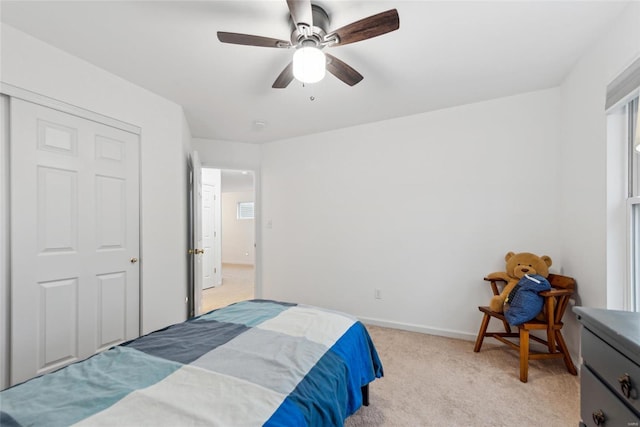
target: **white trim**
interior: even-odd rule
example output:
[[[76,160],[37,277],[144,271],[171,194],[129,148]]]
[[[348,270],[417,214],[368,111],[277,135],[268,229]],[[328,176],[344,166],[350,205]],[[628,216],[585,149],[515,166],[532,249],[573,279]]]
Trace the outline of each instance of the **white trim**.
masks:
[[[640,196],[636,197],[631,197],[627,199],[627,203],[630,207],[630,205],[640,204]]]
[[[107,116],[48,97],[4,82],[0,82],[0,93],[16,98],[41,105],[59,111],[113,127],[125,131],[138,135],[141,135],[141,128],[114,118]]]
[[[9,347],[10,313],[10,254],[9,250],[10,240],[9,207],[9,155],[8,151],[9,137],[9,97],[0,95],[0,136],[0,390],[9,386]]]
[[[254,298],[263,298],[262,275],[262,265],[263,260],[262,253],[262,198],[261,179],[260,168],[255,169],[247,169],[252,171],[254,179],[254,240],[255,238],[254,247]]]
[[[640,311],[640,295],[634,295],[633,287],[637,286],[635,291],[640,293],[640,289],[637,289],[640,285],[639,283],[635,283],[637,278],[640,276],[640,272],[634,272],[634,256],[638,256],[634,253],[633,222],[633,210],[634,206],[640,206],[640,197],[632,197],[627,199],[627,258],[627,264],[626,273],[627,277],[626,284],[624,288],[624,309],[627,310],[633,311],[635,306],[635,311]],[[640,242],[635,242],[637,246],[640,246]],[[638,230],[637,229],[635,235],[639,235]]]
[[[470,341],[475,341],[477,336],[466,332],[429,327],[421,325],[406,323],[357,316],[361,322],[367,325],[379,326],[394,329],[404,330],[412,332],[417,332],[425,334],[445,337]]]
[[[629,95],[637,92],[640,87],[640,57],[638,57],[627,67],[611,82],[607,85],[606,92],[606,97],[605,110],[608,110],[629,99]]]

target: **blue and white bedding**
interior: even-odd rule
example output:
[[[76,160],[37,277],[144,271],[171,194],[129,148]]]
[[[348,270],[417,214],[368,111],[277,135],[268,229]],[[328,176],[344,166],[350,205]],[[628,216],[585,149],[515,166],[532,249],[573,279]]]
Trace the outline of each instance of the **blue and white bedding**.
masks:
[[[234,304],[139,338],[52,373],[31,380],[0,392],[0,426],[139,426],[143,425],[162,426],[204,425],[215,426],[339,426],[362,405],[362,387],[383,375],[382,365],[366,329],[357,319],[345,314],[310,306],[263,300],[253,300]]]

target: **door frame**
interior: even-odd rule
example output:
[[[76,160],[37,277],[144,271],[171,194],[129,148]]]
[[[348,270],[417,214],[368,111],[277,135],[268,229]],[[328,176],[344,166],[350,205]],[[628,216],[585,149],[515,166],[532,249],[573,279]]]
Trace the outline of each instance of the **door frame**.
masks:
[[[254,298],[259,299],[263,298],[262,277],[262,216],[261,212],[262,204],[261,184],[260,175],[260,168],[253,166],[242,167],[242,165],[232,164],[221,164],[214,162],[209,162],[202,158],[200,158],[202,168],[226,170],[246,170],[252,173],[254,180],[253,184],[254,202],[254,243],[255,247],[254,274]],[[190,285],[190,291],[193,291],[193,287]],[[221,235],[223,234],[223,230],[221,230]]]
[[[0,81],[0,101],[4,104],[0,110],[3,131],[0,137],[0,165],[2,169],[0,176],[0,231],[0,265],[2,273],[0,273],[0,313],[4,313],[0,317],[0,390],[9,386],[9,381],[11,345],[11,284],[10,253],[11,243],[9,239],[11,230],[10,205],[10,168],[8,148],[10,143],[10,128],[8,119],[10,112],[10,102],[11,98],[19,99],[128,132],[137,135],[139,140],[138,149],[139,233],[139,260],[144,260],[142,212],[142,199],[143,193],[141,172],[142,154],[142,129],[138,126],[31,91]],[[139,304],[138,335],[142,333],[143,305],[143,272],[142,261],[139,265]]]
[[[197,178],[196,173],[201,175],[202,167],[197,151],[192,151],[188,160],[188,212],[187,216],[188,232],[187,270],[188,274],[187,283],[187,320],[200,314],[201,310],[202,290],[202,261],[197,252],[198,248],[198,238],[201,237],[202,227],[201,221],[202,217],[201,211],[202,207],[202,177]],[[196,186],[201,187],[196,190]]]

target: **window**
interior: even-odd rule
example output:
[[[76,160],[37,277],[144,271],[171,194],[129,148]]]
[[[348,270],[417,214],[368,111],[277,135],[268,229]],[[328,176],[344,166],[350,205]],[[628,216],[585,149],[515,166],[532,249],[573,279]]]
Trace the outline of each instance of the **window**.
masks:
[[[608,308],[618,308],[640,312],[640,152],[636,148],[640,143],[640,120],[638,112],[640,101],[640,58],[638,58],[607,86],[605,107],[608,113],[607,132],[612,144],[608,146],[608,183],[612,184],[609,189],[608,220],[608,241],[612,242],[607,247],[607,284]]]
[[[254,202],[239,202],[237,205],[237,219],[254,219]]]

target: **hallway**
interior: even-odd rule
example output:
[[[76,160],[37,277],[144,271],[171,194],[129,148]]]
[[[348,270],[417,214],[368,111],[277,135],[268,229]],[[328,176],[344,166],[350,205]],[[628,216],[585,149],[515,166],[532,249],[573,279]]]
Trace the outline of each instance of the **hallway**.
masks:
[[[255,278],[253,265],[224,263],[222,266],[222,285],[203,290],[202,299],[202,314],[214,309],[226,306],[235,302],[241,301],[254,298],[254,282]]]

